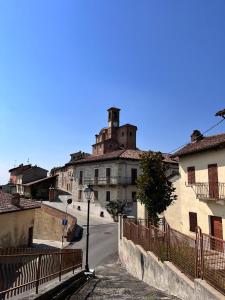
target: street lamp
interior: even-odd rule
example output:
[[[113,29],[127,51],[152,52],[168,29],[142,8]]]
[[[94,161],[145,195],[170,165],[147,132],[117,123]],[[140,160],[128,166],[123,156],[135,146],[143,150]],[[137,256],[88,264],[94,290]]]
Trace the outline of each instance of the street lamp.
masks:
[[[72,199],[70,198],[68,199],[67,200],[66,209],[66,213],[65,217],[62,221],[63,228],[62,241],[62,249],[63,247],[64,237],[65,233],[65,229],[68,225],[68,215],[67,211],[68,205],[70,205],[72,203]]]
[[[92,196],[93,190],[91,186],[89,184],[84,190],[85,197],[88,203],[87,220],[87,226],[86,243],[86,260],[85,271],[88,272],[89,272],[88,256],[89,244],[89,221],[90,205],[90,201]]]

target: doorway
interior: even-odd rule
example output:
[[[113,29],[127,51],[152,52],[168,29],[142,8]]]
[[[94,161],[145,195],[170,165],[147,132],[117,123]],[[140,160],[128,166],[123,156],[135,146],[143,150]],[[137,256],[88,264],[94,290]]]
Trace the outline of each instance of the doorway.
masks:
[[[223,235],[222,218],[220,217],[214,216],[210,216],[211,228],[211,235],[214,236],[214,237],[222,240],[223,239]],[[211,245],[211,249],[213,250],[222,251],[223,249],[223,242],[219,240],[212,238],[211,239],[210,243]]]
[[[28,234],[28,247],[31,247],[33,243],[33,227],[29,227]]]

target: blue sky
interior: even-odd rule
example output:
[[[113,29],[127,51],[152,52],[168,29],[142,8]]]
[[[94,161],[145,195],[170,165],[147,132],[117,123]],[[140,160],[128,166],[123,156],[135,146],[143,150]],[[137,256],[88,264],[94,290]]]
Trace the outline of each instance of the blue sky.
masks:
[[[94,143],[94,136],[107,122],[106,109],[111,106],[121,107],[121,123],[131,123],[138,126],[138,134],[137,143],[139,148],[157,150],[168,152],[187,141],[193,129],[204,130],[219,121],[214,115],[216,111],[225,107],[225,0],[197,0],[142,0],[138,1],[128,0],[70,0],[60,1],[0,0],[0,179],[0,183],[5,183],[8,178],[7,170],[16,163],[26,163],[28,156],[31,163],[40,165],[50,170],[54,166],[60,165],[68,161],[70,153],[80,150],[91,151],[90,145]],[[223,124],[211,133],[225,132],[225,124]]]

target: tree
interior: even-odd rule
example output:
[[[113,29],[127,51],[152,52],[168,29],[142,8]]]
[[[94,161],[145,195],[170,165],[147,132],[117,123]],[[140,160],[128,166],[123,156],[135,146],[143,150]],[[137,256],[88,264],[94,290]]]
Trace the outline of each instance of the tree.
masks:
[[[167,179],[166,174],[168,167],[163,161],[163,156],[161,152],[156,152],[150,151],[141,155],[140,168],[141,174],[137,180],[137,197],[140,202],[145,205],[145,207],[148,213],[148,217],[152,220],[153,224],[157,225],[159,220],[158,215],[164,211],[172,202],[176,200],[175,189],[172,185],[172,183]]]
[[[112,216],[115,221],[117,221],[118,217],[118,214],[120,214],[124,213],[124,210],[126,206],[126,202],[124,201],[119,200],[115,201],[111,201],[106,204],[106,208],[107,210]]]

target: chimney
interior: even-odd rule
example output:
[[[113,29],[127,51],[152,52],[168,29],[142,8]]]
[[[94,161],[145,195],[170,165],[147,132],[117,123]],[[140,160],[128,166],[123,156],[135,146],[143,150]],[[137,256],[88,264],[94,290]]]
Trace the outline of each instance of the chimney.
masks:
[[[198,130],[194,130],[192,134],[191,135],[191,142],[196,142],[202,139],[203,139],[203,137],[202,133]]]
[[[20,194],[16,193],[12,195],[11,204],[16,206],[19,207],[20,207]]]

